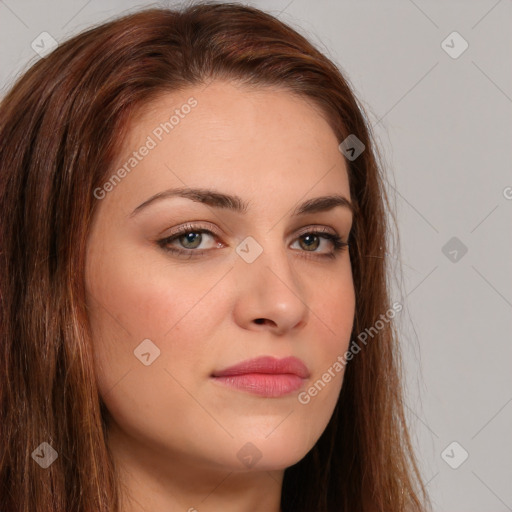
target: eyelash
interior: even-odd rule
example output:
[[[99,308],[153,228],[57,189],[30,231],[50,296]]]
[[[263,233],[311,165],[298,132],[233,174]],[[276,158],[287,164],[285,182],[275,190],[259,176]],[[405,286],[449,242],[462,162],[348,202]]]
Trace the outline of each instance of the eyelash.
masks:
[[[189,258],[202,255],[214,249],[180,249],[168,246],[170,243],[178,239],[182,236],[189,233],[202,234],[208,234],[217,239],[216,234],[210,230],[203,227],[191,224],[187,224],[178,231],[169,236],[157,241],[158,245],[165,251],[180,256],[189,256]],[[311,254],[317,257],[335,259],[345,248],[349,247],[349,243],[343,241],[340,236],[319,228],[308,231],[305,231],[299,234],[297,239],[306,235],[313,235],[322,238],[331,242],[333,246],[333,251],[329,253],[318,253],[311,251]],[[307,253],[310,251],[301,251]]]

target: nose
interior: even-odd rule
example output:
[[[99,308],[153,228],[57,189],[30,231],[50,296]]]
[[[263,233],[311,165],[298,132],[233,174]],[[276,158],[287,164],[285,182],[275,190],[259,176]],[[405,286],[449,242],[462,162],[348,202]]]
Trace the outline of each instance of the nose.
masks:
[[[249,330],[268,330],[277,335],[282,335],[294,329],[300,329],[304,327],[308,320],[309,311],[306,294],[299,275],[294,271],[290,257],[285,247],[269,248],[269,242],[258,257],[250,263],[241,258],[236,261],[234,271],[234,278],[236,282],[236,299],[234,307],[234,313],[235,321],[242,327]]]

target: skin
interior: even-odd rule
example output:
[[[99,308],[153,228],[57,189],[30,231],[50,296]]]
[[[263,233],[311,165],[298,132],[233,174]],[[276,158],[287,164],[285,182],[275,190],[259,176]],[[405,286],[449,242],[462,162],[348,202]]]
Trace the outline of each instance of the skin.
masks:
[[[199,104],[99,202],[88,241],[86,264],[86,290],[99,392],[111,416],[108,441],[122,480],[122,511],[244,511],[279,512],[284,470],[304,457],[322,434],[333,412],[343,382],[342,371],[305,406],[297,401],[298,392],[309,389],[348,347],[354,318],[355,298],[348,246],[331,259],[320,256],[333,251],[331,241],[321,238],[310,246],[297,233],[303,228],[326,228],[347,241],[352,224],[351,209],[342,207],[292,218],[291,209],[308,199],[335,194],[350,198],[347,169],[333,130],[312,103],[279,89],[255,88],[218,80],[208,84],[164,95],[145,106],[131,124],[114,171],[140,146],[161,122],[193,96]],[[211,381],[212,372],[261,355],[301,358],[311,373],[301,389],[279,398],[262,397]],[[130,217],[134,209],[153,195],[175,187],[200,187],[237,195],[249,204],[246,214],[209,206],[182,197],[158,201]],[[170,246],[183,249],[198,246],[207,252],[189,258],[166,252],[156,242],[190,221],[214,231],[215,235],[203,235],[200,244],[176,240]],[[247,236],[252,236],[264,250],[254,262],[248,264],[235,250]],[[161,352],[147,367],[133,353],[143,339],[150,339]],[[262,456],[251,468],[241,462],[236,453],[250,441]]]

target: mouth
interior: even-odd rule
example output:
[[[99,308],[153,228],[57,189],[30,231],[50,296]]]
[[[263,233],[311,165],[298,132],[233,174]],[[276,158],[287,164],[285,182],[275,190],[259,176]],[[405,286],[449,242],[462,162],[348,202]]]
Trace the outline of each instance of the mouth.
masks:
[[[254,359],[248,360],[222,370],[213,372],[211,376],[213,381],[236,390],[248,392],[259,396],[276,398],[287,395],[301,388],[310,376],[309,370],[300,359],[293,357],[279,359],[269,356],[265,356]]]

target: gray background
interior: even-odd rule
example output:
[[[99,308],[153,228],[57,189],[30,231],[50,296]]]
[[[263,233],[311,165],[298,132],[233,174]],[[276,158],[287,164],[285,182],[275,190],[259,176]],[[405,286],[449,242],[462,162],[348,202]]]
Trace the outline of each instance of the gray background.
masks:
[[[408,397],[407,410],[424,477],[436,511],[486,512],[512,510],[512,378],[511,374],[512,280],[512,202],[511,143],[512,129],[512,0],[452,1],[400,0],[386,1],[332,1],[282,0],[245,2],[272,13],[301,31],[342,68],[365,107],[384,156],[389,190],[394,194],[401,244],[390,251],[394,262],[403,268],[403,284],[394,284],[394,299],[405,303],[398,320],[404,347]],[[138,7],[156,4],[116,0],[32,1],[0,0],[1,71],[2,96],[17,74],[39,58],[30,45],[44,30],[59,42],[81,30]],[[448,34],[457,31],[470,46],[454,59],[444,49],[458,55],[464,41]],[[442,249],[455,236],[455,244]],[[462,464],[464,449],[470,455]]]

